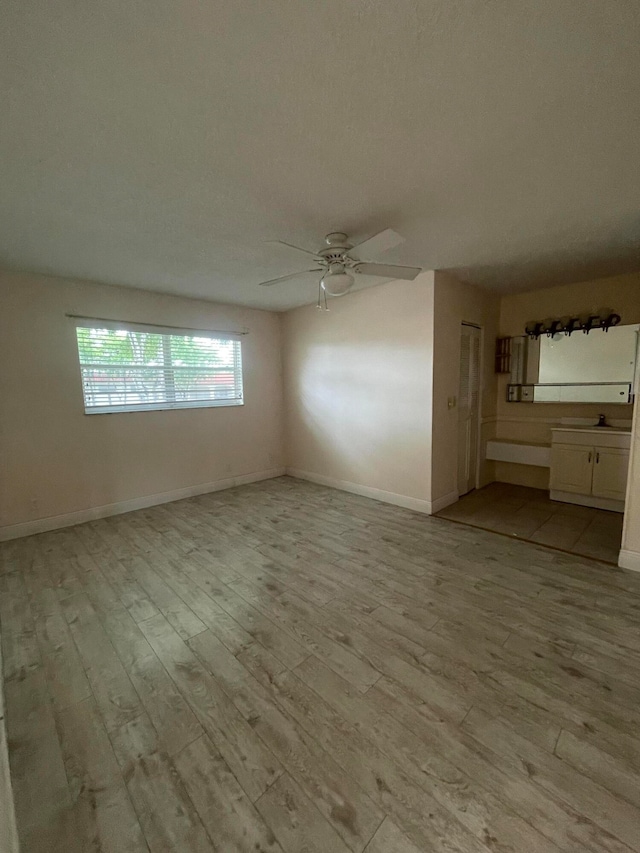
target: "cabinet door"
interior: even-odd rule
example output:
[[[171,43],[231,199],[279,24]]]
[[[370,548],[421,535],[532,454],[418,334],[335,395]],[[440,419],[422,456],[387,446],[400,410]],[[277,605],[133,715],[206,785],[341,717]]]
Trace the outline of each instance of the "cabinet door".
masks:
[[[625,449],[596,447],[593,468],[592,493],[594,496],[625,501],[629,458],[629,451]]]
[[[586,446],[553,443],[551,457],[550,486],[551,490],[587,495],[591,494],[592,476],[594,453],[594,448]]]

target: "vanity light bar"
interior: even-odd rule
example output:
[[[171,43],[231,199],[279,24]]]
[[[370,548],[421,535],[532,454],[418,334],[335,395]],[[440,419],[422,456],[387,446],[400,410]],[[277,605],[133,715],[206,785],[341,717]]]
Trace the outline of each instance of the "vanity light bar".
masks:
[[[601,329],[606,332],[612,327],[621,323],[620,315],[609,309],[602,309],[598,314],[588,313],[578,316],[567,316],[557,319],[549,318],[542,321],[529,321],[525,327],[525,334],[532,339],[537,339],[543,335],[551,336],[561,333],[570,335],[577,330],[587,334],[594,329]]]

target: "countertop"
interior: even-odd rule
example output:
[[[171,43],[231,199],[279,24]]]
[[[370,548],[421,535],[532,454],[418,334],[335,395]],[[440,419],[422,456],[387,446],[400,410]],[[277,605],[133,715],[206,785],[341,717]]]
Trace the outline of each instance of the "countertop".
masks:
[[[552,427],[552,432],[560,431],[567,432],[586,432],[611,435],[615,434],[628,435],[631,433],[631,428],[611,427],[607,426],[603,427],[593,426],[577,426],[566,426]]]

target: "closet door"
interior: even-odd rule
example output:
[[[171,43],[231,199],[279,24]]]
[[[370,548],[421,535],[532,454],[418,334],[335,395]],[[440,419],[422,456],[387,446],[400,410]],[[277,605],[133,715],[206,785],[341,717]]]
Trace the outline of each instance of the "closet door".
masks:
[[[478,445],[480,421],[479,403],[480,399],[480,353],[481,331],[478,327],[462,323],[461,327],[460,348],[460,373],[458,403],[458,490],[460,495],[464,495],[476,486],[478,462]]]

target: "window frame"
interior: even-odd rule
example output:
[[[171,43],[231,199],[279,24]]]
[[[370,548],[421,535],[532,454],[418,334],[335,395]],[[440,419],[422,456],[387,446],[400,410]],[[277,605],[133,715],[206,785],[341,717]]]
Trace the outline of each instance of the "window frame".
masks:
[[[237,332],[174,327],[88,318],[73,316],[77,361],[85,415],[114,414],[121,413],[228,407],[244,406],[244,374],[242,338],[248,332]],[[219,341],[237,341],[238,348],[233,360],[239,362],[232,367],[236,387],[241,392],[239,397],[223,399],[187,400],[166,399],[148,403],[127,403],[119,405],[88,406],[85,390],[85,368],[102,368],[108,366],[103,364],[82,363],[78,333],[81,328],[100,330],[140,332],[162,336],[162,345],[165,364],[149,366],[139,365],[140,369],[157,371],[165,374],[164,381],[166,390],[166,372],[172,373],[171,384],[175,379],[175,371],[181,367],[167,362],[167,348],[168,336],[201,337]],[[135,369],[137,365],[122,365],[123,368]],[[192,365],[184,368],[191,369]],[[111,367],[119,367],[115,364]]]

